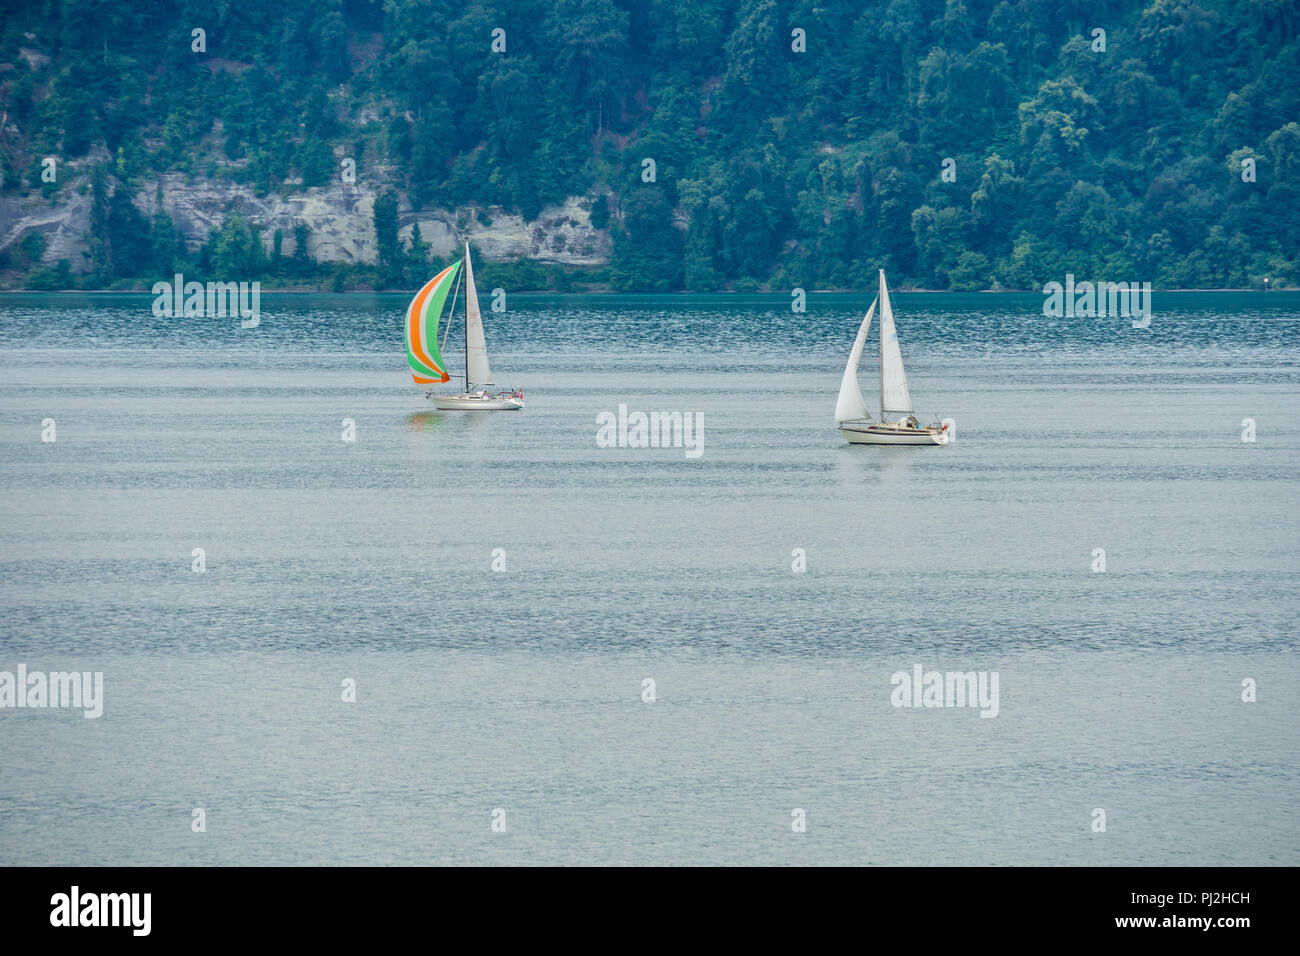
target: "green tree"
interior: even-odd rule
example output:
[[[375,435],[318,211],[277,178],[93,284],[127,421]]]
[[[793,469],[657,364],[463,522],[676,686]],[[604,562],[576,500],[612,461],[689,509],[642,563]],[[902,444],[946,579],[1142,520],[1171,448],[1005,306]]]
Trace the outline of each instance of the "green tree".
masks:
[[[376,239],[378,259],[383,281],[386,285],[395,285],[400,281],[402,270],[402,253],[398,235],[398,199],[396,193],[391,190],[385,190],[375,201],[373,211],[373,220]]]
[[[672,209],[660,189],[649,186],[632,192],[625,201],[623,228],[615,233],[611,269],[613,285],[621,291],[668,291],[682,288],[682,237],[672,223]]]

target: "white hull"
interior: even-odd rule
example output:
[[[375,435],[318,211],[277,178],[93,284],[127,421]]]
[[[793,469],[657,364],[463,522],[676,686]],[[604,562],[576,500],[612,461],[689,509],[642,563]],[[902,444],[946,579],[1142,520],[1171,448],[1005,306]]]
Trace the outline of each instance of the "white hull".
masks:
[[[440,395],[429,393],[427,397],[440,410],[490,411],[495,410],[519,410],[525,407],[521,399],[510,397],[500,397],[478,394]]]
[[[839,426],[839,430],[849,443],[857,444],[892,445],[942,445],[947,443],[947,438],[943,428],[903,428],[891,426],[846,423]]]

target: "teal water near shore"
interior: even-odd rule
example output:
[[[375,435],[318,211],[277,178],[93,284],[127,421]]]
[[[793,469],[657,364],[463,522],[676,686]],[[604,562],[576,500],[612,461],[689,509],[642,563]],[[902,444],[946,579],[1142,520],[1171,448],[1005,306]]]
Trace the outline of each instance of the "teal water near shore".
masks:
[[[526,411],[485,416],[435,412],[404,371],[400,335],[404,296],[265,294],[256,330],[228,318],[156,318],[148,295],[0,295],[0,670],[104,671],[104,717],[50,709],[0,709],[0,863],[1035,863],[1300,864],[1298,451],[1292,435],[1300,390],[1300,294],[1157,293],[1149,330],[1121,318],[1044,318],[1041,295],[895,295],[900,337],[918,413],[956,421],[957,442],[935,449],[847,447],[831,421],[840,374],[868,296],[814,295],[802,315],[782,296],[508,296],[508,311],[484,319],[498,380],[525,389]],[[998,671],[1000,712],[892,707],[892,674],[917,666],[943,671]],[[704,453],[596,446],[596,415],[619,408],[701,413]],[[862,362],[863,395],[874,407],[871,355]],[[207,833],[191,832],[192,809],[207,809]],[[1107,832],[1091,832],[1094,809],[1107,810]],[[806,811],[807,832],[791,832],[794,809]],[[1258,701],[1241,701],[1245,678],[1257,682]],[[41,442],[44,419],[56,421],[57,441]],[[356,681],[356,703],[340,700],[345,679]]]

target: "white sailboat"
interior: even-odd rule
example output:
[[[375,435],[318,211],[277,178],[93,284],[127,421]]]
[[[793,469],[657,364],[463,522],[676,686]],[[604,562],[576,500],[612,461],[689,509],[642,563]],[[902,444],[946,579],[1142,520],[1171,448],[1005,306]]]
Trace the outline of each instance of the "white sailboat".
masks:
[[[947,425],[934,424],[922,426],[914,414],[884,273],[882,269],[879,274],[879,295],[869,309],[860,327],[844,372],[836,405],[836,421],[842,435],[852,444],[905,445],[943,445],[948,441]],[[881,413],[879,422],[872,422],[857,381],[858,367],[876,306],[880,305],[880,375]]]
[[[416,295],[408,306],[405,326],[408,362],[414,382],[421,385],[444,383],[451,380],[441,353],[437,326],[448,294],[458,282],[463,265],[466,292],[465,309],[465,348],[466,362],[463,392],[446,396],[429,390],[425,395],[439,410],[518,410],[524,407],[522,392],[518,390],[499,390],[493,384],[469,249],[466,242],[464,259],[448,267],[428,282]],[[448,327],[455,308],[455,295],[448,317]]]

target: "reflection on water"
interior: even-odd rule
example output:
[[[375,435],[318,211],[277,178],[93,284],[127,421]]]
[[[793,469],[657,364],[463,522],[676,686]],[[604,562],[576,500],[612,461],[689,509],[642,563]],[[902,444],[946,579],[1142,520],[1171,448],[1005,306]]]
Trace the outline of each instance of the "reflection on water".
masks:
[[[843,480],[869,485],[876,489],[886,487],[901,498],[906,498],[906,483],[917,469],[934,463],[922,460],[932,454],[943,454],[951,451],[951,446],[901,446],[849,444],[836,429],[833,433],[844,445],[835,459],[836,471]]]
[[[441,429],[445,424],[446,414],[434,411],[426,411],[409,414],[406,418],[407,428],[411,431],[435,431]]]

